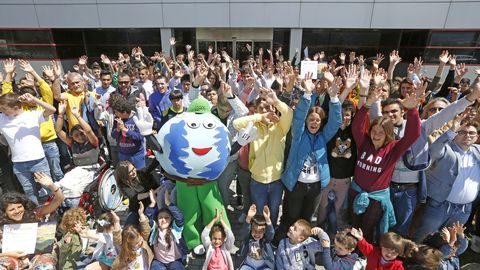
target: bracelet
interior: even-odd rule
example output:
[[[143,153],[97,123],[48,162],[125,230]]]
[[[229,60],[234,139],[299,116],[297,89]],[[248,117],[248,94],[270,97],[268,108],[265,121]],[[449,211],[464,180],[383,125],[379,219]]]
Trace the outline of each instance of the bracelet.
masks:
[[[62,115],[58,115],[57,119],[58,118],[62,118],[63,120],[64,116]]]

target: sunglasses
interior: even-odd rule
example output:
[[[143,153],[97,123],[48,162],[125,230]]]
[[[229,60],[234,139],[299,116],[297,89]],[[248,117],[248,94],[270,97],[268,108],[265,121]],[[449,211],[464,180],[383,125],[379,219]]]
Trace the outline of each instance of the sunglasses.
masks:
[[[131,82],[129,81],[118,81],[118,84],[128,84]]]
[[[438,112],[444,109],[443,107],[432,107],[428,109],[429,112],[434,113]]]

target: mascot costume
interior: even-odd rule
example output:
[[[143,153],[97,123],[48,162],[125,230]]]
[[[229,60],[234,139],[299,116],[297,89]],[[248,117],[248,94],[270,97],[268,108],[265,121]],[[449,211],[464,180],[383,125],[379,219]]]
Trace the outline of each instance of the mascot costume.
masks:
[[[155,155],[167,178],[176,181],[177,203],[185,218],[183,233],[188,249],[194,249],[194,253],[200,254],[204,252],[200,237],[203,227],[214,218],[216,209],[225,211],[216,180],[227,166],[229,156],[237,152],[242,146],[247,144],[256,138],[256,129],[252,124],[240,131],[236,142],[231,146],[228,129],[217,117],[210,113],[210,106],[207,100],[203,98],[199,98],[192,101],[187,112],[177,115],[165,123],[156,135],[152,135],[153,120],[146,107],[137,109],[138,116],[134,116],[135,123],[147,140],[148,147],[155,151]],[[228,218],[224,215],[225,222],[229,225]]]

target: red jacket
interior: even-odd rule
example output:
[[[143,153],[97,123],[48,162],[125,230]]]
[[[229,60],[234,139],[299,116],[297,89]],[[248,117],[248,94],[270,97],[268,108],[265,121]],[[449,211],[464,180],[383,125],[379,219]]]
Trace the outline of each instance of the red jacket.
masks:
[[[366,270],[404,270],[403,263],[397,259],[383,265],[380,264],[382,256],[380,247],[375,247],[369,243],[364,239],[358,242],[358,247],[363,255],[367,257],[367,263]]]

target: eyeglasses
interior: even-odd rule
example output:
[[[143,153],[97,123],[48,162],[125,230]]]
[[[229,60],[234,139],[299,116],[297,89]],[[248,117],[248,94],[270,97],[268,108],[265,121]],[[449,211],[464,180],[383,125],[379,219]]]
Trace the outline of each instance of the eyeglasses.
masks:
[[[129,81],[118,81],[118,84],[128,84],[131,82]]]
[[[469,131],[461,130],[456,133],[463,136],[469,135],[470,136],[476,136],[478,133],[475,131]]]
[[[428,109],[429,112],[434,113],[438,112],[444,109],[444,107],[432,107]]]

